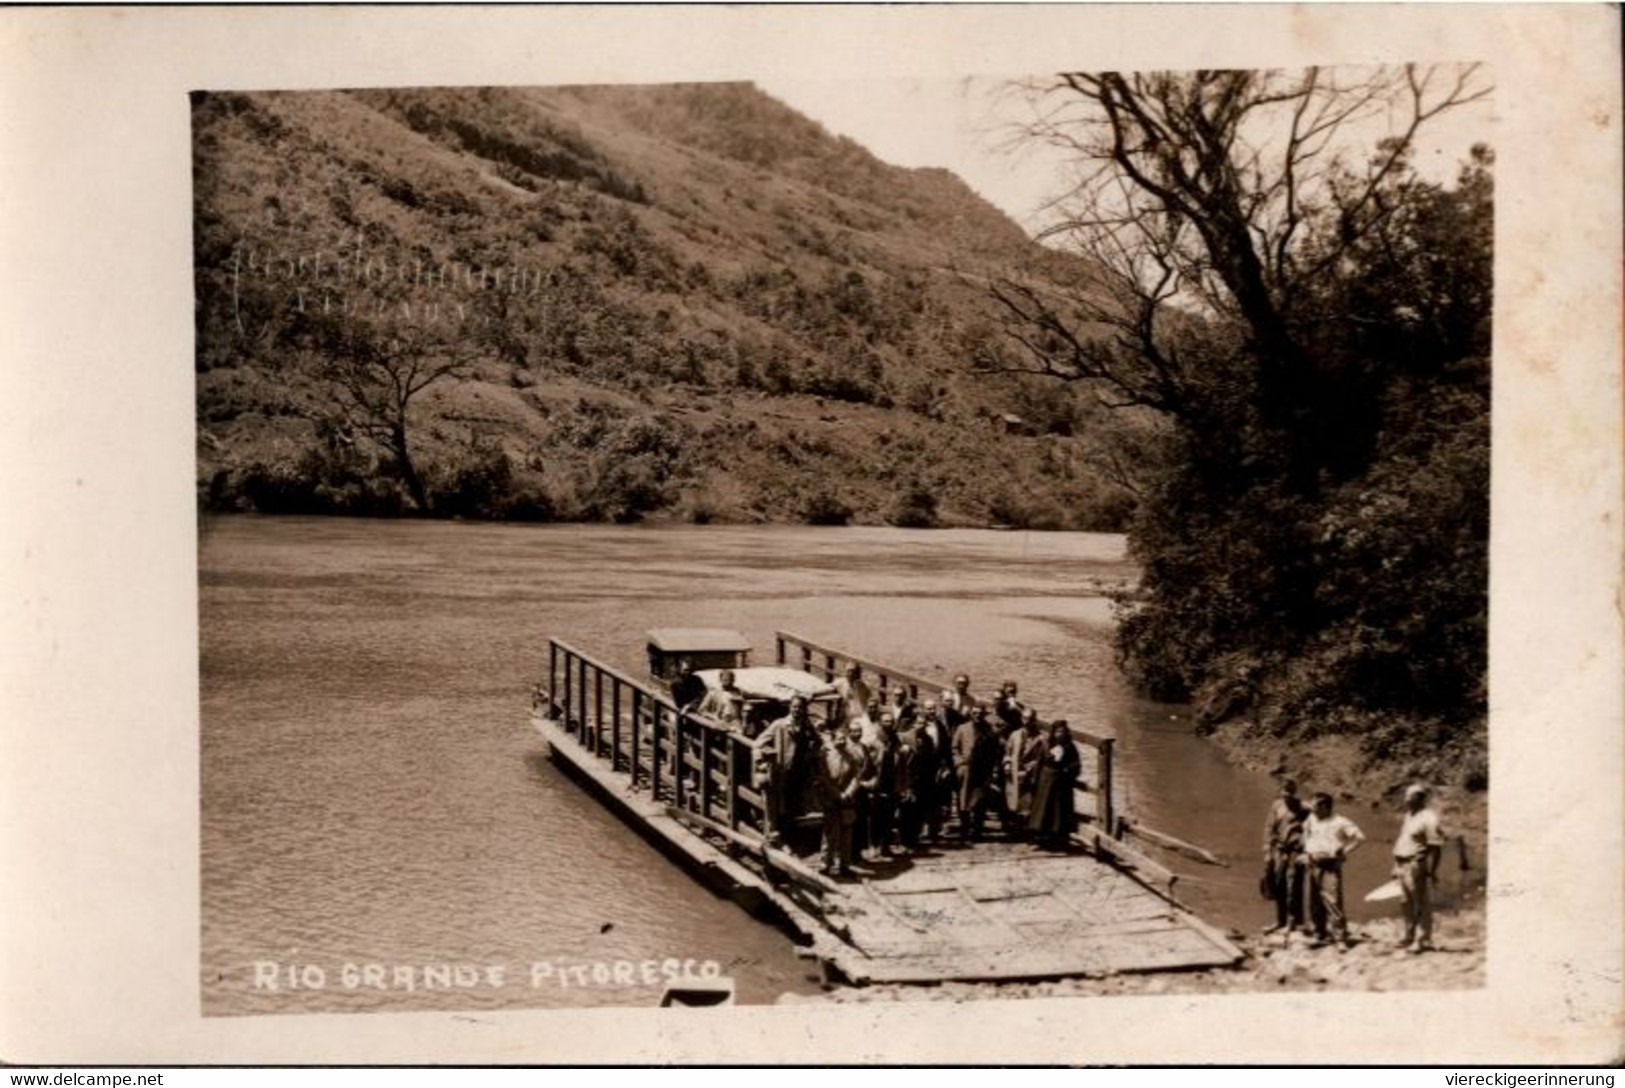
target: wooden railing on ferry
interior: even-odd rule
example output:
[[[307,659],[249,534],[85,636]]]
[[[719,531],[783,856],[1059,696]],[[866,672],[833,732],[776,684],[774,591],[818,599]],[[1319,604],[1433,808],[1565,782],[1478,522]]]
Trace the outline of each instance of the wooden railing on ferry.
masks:
[[[850,665],[857,665],[861,674],[875,677],[875,691],[884,705],[890,705],[891,691],[900,686],[906,689],[910,699],[919,702],[922,695],[949,690],[950,684],[909,674],[820,644],[785,631],[775,631],[775,659],[778,664],[820,675],[831,682]],[[1090,803],[1079,807],[1079,815],[1094,822],[1107,837],[1116,838],[1120,834],[1113,803],[1113,761],[1114,739],[1073,727],[1071,732],[1074,739],[1094,752],[1093,776],[1085,774],[1086,783],[1079,785],[1078,790]]]
[[[739,734],[682,711],[665,695],[557,639],[550,639],[546,695],[566,731],[598,758],[607,759],[614,770],[629,773],[633,788],[647,790],[651,797],[698,814],[736,831],[745,828],[760,833],[766,825],[766,801],[752,785],[753,750],[749,741]]]
[[[546,696],[565,730],[597,758],[606,759],[615,771],[629,774],[634,790],[648,790],[652,798],[701,815],[731,829],[763,834],[767,824],[766,799],[753,785],[753,749],[741,734],[679,710],[666,694],[556,639],[550,639]],[[944,688],[940,681],[919,677],[820,645],[786,632],[775,632],[777,662],[831,678],[853,663],[873,678],[883,699],[901,684],[913,699]],[[1112,803],[1113,740],[1074,728],[1073,737],[1094,753],[1093,781],[1078,788],[1085,798],[1078,815],[1096,826],[1096,833],[1115,840],[1119,830]]]

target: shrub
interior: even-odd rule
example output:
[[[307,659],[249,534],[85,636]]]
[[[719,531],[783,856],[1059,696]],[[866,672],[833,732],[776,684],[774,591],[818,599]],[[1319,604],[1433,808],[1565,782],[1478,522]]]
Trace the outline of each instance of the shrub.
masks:
[[[907,489],[896,497],[887,513],[886,520],[891,525],[904,528],[934,528],[938,524],[936,495],[928,489],[917,485]]]
[[[849,523],[853,514],[852,509],[827,489],[820,489],[809,496],[802,505],[802,518],[808,525],[823,526],[843,526]]]
[[[442,516],[493,519],[503,517],[512,498],[513,482],[512,467],[506,454],[498,447],[476,447],[466,460],[453,468],[440,486],[430,488],[431,500],[434,511]]]

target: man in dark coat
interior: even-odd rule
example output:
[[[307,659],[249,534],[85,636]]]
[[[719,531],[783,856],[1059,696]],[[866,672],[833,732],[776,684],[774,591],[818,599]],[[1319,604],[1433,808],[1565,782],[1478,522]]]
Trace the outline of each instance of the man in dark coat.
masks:
[[[753,743],[755,780],[764,797],[767,809],[766,832],[769,843],[780,842],[790,835],[796,820],[806,809],[813,763],[822,744],[810,717],[808,699],[797,695],[791,701],[789,714],[769,725]]]
[[[1307,810],[1299,797],[1295,779],[1287,778],[1282,781],[1280,795],[1274,801],[1267,816],[1263,838],[1263,855],[1266,884],[1274,901],[1276,913],[1275,924],[1265,931],[1289,933],[1304,928],[1304,894],[1308,862],[1303,851],[1303,833]]]
[[[826,739],[816,759],[817,793],[823,816],[822,873],[849,877],[853,858],[853,828],[856,818],[856,800],[865,772],[867,757],[861,745],[852,739],[848,723],[839,723]]]
[[[704,698],[707,692],[704,682],[695,672],[690,659],[686,657],[679,659],[677,674],[671,685],[671,695],[673,703],[681,710],[688,710]]]
[[[999,760],[1000,749],[985,708],[978,707],[970,712],[970,717],[958,727],[953,736],[953,758],[958,777],[961,836],[972,841],[980,837],[983,818],[991,799],[990,792],[993,787]]]
[[[914,727],[899,734],[897,780],[900,841],[909,851],[918,848],[922,831],[926,825],[932,800],[936,796],[938,759],[934,744],[924,722],[916,722]]]
[[[867,826],[866,844],[882,858],[892,858],[891,842],[897,826],[899,783],[900,742],[893,713],[889,709],[878,712],[878,733],[874,741],[867,745],[869,758],[868,772],[864,785],[867,798]]]
[[[999,692],[994,701],[994,711],[1000,722],[1000,731],[1006,739],[1021,727],[1026,708],[1018,696],[1018,684],[1012,680],[1007,680],[1002,684]]]
[[[923,831],[933,840],[940,839],[943,825],[952,806],[957,786],[952,753],[953,729],[948,722],[945,710],[936,701],[927,700],[921,710],[919,730],[925,741],[921,751],[929,750],[928,766],[919,767],[918,776],[925,788],[919,795]]]

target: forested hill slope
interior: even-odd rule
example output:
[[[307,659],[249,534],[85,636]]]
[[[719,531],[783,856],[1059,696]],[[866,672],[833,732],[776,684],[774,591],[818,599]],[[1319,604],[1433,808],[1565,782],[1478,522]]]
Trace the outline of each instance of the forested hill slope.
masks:
[[[199,496],[210,509],[402,513],[570,519],[796,520],[1118,527],[1131,506],[1128,494],[1096,473],[1092,452],[1118,422],[1069,385],[970,374],[972,345],[989,334],[990,303],[976,283],[1003,268],[1058,284],[1087,285],[1087,266],[1044,249],[948,171],[891,167],[747,84],[622,87],[197,94],[194,98]]]

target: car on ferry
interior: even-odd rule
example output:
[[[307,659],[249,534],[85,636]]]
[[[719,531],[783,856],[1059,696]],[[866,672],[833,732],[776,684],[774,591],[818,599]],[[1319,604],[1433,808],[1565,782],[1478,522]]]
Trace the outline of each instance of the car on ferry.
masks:
[[[833,685],[817,675],[785,666],[754,666],[750,664],[751,643],[740,633],[731,629],[709,628],[661,628],[648,631],[647,650],[650,676],[670,688],[678,679],[682,660],[688,660],[707,695],[723,688],[723,673],[732,673],[736,690],[744,703],[743,723],[746,734],[753,735],[768,724],[788,714],[791,700],[798,695],[806,698],[815,724],[831,721],[838,712],[839,697]]]

